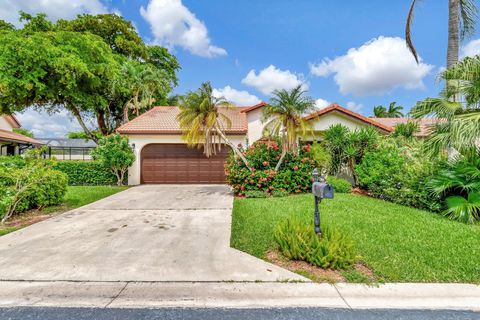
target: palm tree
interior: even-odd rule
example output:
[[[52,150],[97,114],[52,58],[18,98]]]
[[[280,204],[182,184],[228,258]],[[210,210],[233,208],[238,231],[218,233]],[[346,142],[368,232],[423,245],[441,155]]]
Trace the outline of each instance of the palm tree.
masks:
[[[449,0],[448,38],[447,61],[447,68],[451,67],[458,62],[459,54],[459,45],[462,40],[474,34],[478,9],[475,0]],[[418,64],[419,60],[418,55],[411,39],[411,26],[415,8],[419,1],[417,0],[413,0],[407,17],[405,34],[406,43]]]
[[[402,106],[396,105],[396,102],[392,102],[389,106],[387,112],[387,117],[392,118],[399,118],[404,116],[402,112],[400,111],[404,108]]]
[[[441,78],[446,81],[456,85],[449,85],[441,94],[441,98],[428,98],[417,103],[409,113],[415,118],[421,118],[430,116],[439,119],[438,123],[431,128],[431,134],[424,143],[428,153],[433,156],[438,155],[441,151],[449,148],[453,148],[463,155],[468,155],[479,149],[480,133],[480,89],[478,85],[480,81],[480,57],[471,58],[467,57],[453,67],[441,73]],[[464,98],[463,102],[454,101],[450,98],[461,95]]]
[[[374,116],[376,118],[383,118],[387,117],[387,111],[385,107],[381,105],[377,106],[375,106],[373,110]]]
[[[179,98],[179,106],[180,111],[177,116],[177,120],[183,132],[182,138],[186,141],[189,146],[203,147],[205,156],[209,157],[217,152],[221,147],[222,141],[229,146],[240,159],[244,162],[245,166],[251,170],[243,153],[226,137],[225,130],[231,127],[231,119],[220,109],[233,108],[232,104],[223,97],[217,97],[213,96],[213,90],[210,82],[204,82],[197,91],[192,91]]]
[[[280,90],[275,90],[271,99],[269,105],[265,106],[263,112],[263,122],[265,123],[264,132],[267,135],[275,135],[281,137],[282,145],[282,154],[275,168],[277,172],[287,152],[292,152],[298,155],[298,138],[299,134],[304,136],[310,128],[308,122],[303,116],[315,109],[315,101],[310,97],[305,95],[306,91],[303,90],[301,85],[298,86],[288,91],[284,89]]]
[[[169,91],[170,85],[166,79],[162,70],[158,70],[133,61],[125,63],[122,67],[122,73],[117,90],[125,90],[129,92],[129,98],[124,105],[123,112],[124,123],[129,122],[129,111],[132,110],[137,117],[140,114],[142,110],[150,108],[155,101],[157,96],[162,95]]]

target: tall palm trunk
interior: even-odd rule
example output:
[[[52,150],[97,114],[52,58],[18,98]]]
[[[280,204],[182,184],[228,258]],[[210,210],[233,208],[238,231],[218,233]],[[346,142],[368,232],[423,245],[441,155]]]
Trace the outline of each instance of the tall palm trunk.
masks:
[[[460,6],[459,0],[449,0],[449,12],[448,35],[447,63],[447,68],[451,67],[458,62],[459,56],[459,44],[460,14],[459,10]]]
[[[216,132],[223,140],[226,144],[230,146],[230,147],[234,152],[244,163],[247,168],[251,171],[252,171],[252,169],[249,164],[248,161],[241,151],[239,150],[237,146],[228,139],[222,130],[217,124],[215,127]]]

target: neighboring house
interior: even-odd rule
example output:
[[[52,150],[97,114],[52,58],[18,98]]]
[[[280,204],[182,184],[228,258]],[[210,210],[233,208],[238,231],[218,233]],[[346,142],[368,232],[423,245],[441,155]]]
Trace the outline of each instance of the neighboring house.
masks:
[[[423,118],[419,119],[405,118],[372,118],[376,121],[390,127],[395,127],[399,124],[405,124],[409,122],[417,122],[419,131],[413,135],[420,138],[426,138],[430,133],[430,128],[437,123],[438,123],[438,119],[432,118]]]
[[[88,161],[92,159],[90,154],[91,150],[96,147],[96,143],[91,140],[79,139],[57,138],[38,138],[38,140],[47,145],[48,149],[47,156],[56,158],[58,160],[79,160]]]
[[[155,107],[120,127],[117,131],[129,138],[131,145],[135,152],[136,160],[129,170],[128,177],[129,186],[146,183],[225,183],[224,163],[228,153],[228,147],[224,148],[214,156],[207,158],[203,155],[203,150],[195,148],[188,148],[182,137],[182,132],[176,120],[179,109],[173,106]],[[328,107],[307,116],[306,119],[312,121],[315,136],[305,137],[306,141],[320,138],[323,131],[327,129],[332,125],[340,123],[351,129],[356,129],[371,126],[386,134],[392,132],[393,128],[344,108],[336,104],[332,104]],[[226,132],[229,139],[234,143],[245,147],[261,138],[264,126],[261,120],[262,109],[267,104],[263,102],[251,107],[223,108],[219,109],[230,118],[232,125]]]
[[[13,129],[22,127],[17,118],[13,115],[0,115],[0,155],[17,155],[22,154],[24,150],[38,146],[41,146],[43,143],[35,139],[13,132]]]

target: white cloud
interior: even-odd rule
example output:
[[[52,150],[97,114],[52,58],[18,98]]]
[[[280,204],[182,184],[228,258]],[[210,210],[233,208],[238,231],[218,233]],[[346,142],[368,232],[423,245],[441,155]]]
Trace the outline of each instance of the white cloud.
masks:
[[[401,87],[407,89],[415,89],[424,87],[423,78],[431,72],[433,66],[421,62],[417,64],[408,50],[403,39],[396,37],[380,37],[371,40],[358,48],[351,48],[345,55],[337,57],[332,60],[326,58],[318,64],[310,64],[310,70],[313,75],[324,77],[334,74],[334,79],[338,86],[342,94],[353,94],[357,96],[376,95],[380,95],[391,91],[396,88]]]
[[[321,109],[328,107],[328,106],[332,103],[324,99],[323,99],[320,98],[315,101],[316,108]]]
[[[469,42],[464,46],[461,49],[461,58],[467,57],[472,57],[480,54],[480,39],[476,39],[478,40],[473,40]]]
[[[250,86],[255,88],[261,92],[266,95],[270,95],[275,90],[279,90],[284,89],[289,90],[301,84],[306,91],[308,88],[308,83],[305,82],[302,75],[298,75],[288,70],[281,70],[272,65],[271,65],[266,68],[262,70],[257,74],[256,70],[252,69],[242,81],[243,84]]]
[[[216,97],[220,97],[222,96],[229,101],[237,105],[242,106],[246,106],[255,105],[261,101],[257,96],[253,95],[246,91],[237,90],[229,86],[225,87],[220,89],[214,89],[212,94]]]
[[[70,117],[68,112],[65,110],[50,115],[45,112],[40,112],[30,109],[29,109],[23,113],[17,113],[16,116],[19,120],[23,128],[25,128],[33,132],[34,136],[38,138],[63,137],[69,132],[74,131],[80,131],[82,130],[78,122]]]
[[[55,21],[61,18],[66,19],[74,19],[78,14],[87,13],[97,14],[100,13],[104,13],[108,11],[102,2],[98,0],[2,0],[0,3],[0,19],[7,21],[17,26],[22,25],[19,21],[19,11],[24,11],[31,14],[46,13],[48,18],[53,21]]]
[[[350,101],[346,103],[346,108],[354,112],[358,112],[357,113],[361,111],[362,108],[363,110],[363,104],[359,104],[355,102],[351,101]]]
[[[183,5],[181,0],[151,0],[146,8],[141,7],[140,12],[143,18],[150,24],[151,30],[155,38],[155,43],[172,48],[172,47],[179,46],[189,51],[195,55],[207,57],[212,57],[226,55],[227,53],[225,49],[212,45],[208,35],[208,31],[204,23],[196,18],[196,17],[188,8]]]

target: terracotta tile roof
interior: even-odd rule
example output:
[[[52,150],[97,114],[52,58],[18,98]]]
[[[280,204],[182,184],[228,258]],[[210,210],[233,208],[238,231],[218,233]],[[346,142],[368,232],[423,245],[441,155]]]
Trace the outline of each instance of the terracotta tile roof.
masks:
[[[124,134],[181,134],[182,131],[176,119],[179,109],[175,106],[157,106],[139,116],[118,128],[117,132]],[[246,134],[247,130],[247,124],[246,115],[240,112],[244,109],[242,108],[235,107],[233,108],[220,108],[220,112],[228,116],[231,121],[231,127],[225,130],[227,134]]]
[[[436,118],[423,118],[419,119],[405,118],[374,118],[374,120],[383,124],[387,126],[394,127],[401,123],[405,124],[411,121],[419,123],[419,132],[416,133],[415,136],[424,137],[430,135],[430,127],[435,124],[439,122],[440,120]]]
[[[255,105],[247,107],[242,107],[242,110],[240,112],[244,113],[248,113],[249,112],[265,106],[268,105],[266,102],[263,101]]]
[[[20,134],[14,132],[1,129],[0,130],[0,141],[12,142],[26,144],[41,145],[45,144],[37,140]]]
[[[375,119],[369,118],[345,108],[337,104],[332,104],[325,108],[304,117],[305,120],[311,120],[328,113],[334,111],[336,111],[344,114],[371,125],[381,129],[387,132],[393,132],[393,127],[383,124],[379,122]]]

